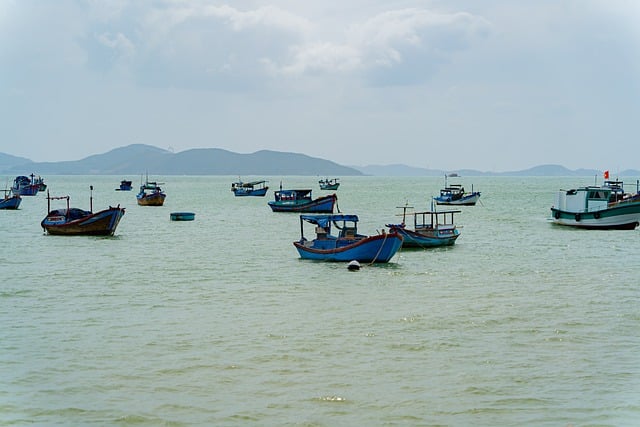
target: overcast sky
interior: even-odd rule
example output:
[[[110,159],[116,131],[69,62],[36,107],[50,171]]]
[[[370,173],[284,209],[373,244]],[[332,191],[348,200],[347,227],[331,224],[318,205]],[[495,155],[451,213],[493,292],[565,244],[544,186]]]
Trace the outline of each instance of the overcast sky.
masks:
[[[75,160],[134,143],[148,144],[178,152],[193,148],[220,148],[247,154],[263,149],[301,153],[349,165],[400,164],[446,170],[469,168],[488,171],[518,170],[550,163],[576,168],[621,170],[640,167],[640,2],[632,0],[442,1],[387,0],[111,1],[92,0],[64,1],[0,0],[0,151],[38,161]]]

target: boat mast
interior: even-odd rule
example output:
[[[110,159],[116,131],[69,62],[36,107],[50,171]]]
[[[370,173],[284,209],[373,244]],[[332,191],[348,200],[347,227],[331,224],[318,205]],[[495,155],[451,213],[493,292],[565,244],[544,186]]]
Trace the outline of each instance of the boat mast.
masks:
[[[93,213],[92,205],[93,201],[92,193],[93,191],[93,185],[90,185],[90,212]]]

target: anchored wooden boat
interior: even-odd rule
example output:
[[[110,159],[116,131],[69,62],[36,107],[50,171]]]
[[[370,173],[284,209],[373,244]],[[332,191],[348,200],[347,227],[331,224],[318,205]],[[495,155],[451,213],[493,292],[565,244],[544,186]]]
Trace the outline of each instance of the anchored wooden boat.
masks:
[[[166,198],[166,194],[162,190],[160,186],[163,183],[151,182],[147,180],[144,184],[140,186],[140,191],[136,196],[138,205],[143,206],[162,206]]]
[[[132,189],[132,181],[128,180],[122,180],[120,183],[120,184],[119,188],[116,188],[116,191],[131,191]]]
[[[453,245],[461,232],[457,229],[453,219],[455,213],[460,213],[460,210],[448,211],[434,211],[412,212],[414,227],[411,229],[407,228],[406,223],[407,210],[414,209],[409,206],[404,206],[402,215],[403,218],[401,224],[386,224],[390,231],[399,233],[403,238],[402,248],[423,248]]]
[[[113,235],[120,220],[125,213],[125,209],[119,206],[113,207],[94,213],[92,211],[92,196],[90,199],[90,210],[86,211],[78,208],[70,208],[70,196],[51,197],[47,191],[48,214],[41,222],[42,227],[48,234],[55,235],[91,235],[108,236]],[[66,208],[51,210],[51,200],[66,200]],[[91,192],[93,188],[91,185]]]
[[[393,257],[401,246],[403,238],[396,232],[367,236],[357,233],[358,215],[333,214],[331,215],[300,215],[301,239],[293,243],[302,259],[345,262],[354,261],[370,263],[386,263]],[[314,226],[315,238],[309,241],[305,236],[304,231],[305,224],[310,224]],[[332,229],[339,231],[337,235],[332,234]]]
[[[33,196],[37,194],[41,187],[41,183],[36,182],[34,173],[29,176],[17,176],[14,180],[13,184],[11,188],[12,193],[17,195],[24,196]]]
[[[275,200],[267,202],[273,212],[298,212],[321,213],[332,213],[337,200],[337,195],[334,194],[320,197],[315,199],[312,198],[312,190],[308,189],[298,189],[284,190],[274,191]]]
[[[13,194],[11,190],[4,189],[4,195],[3,199],[0,199],[0,209],[18,209],[22,199],[19,194]]]
[[[433,198],[438,205],[463,205],[472,206],[476,204],[481,196],[480,192],[473,191],[473,185],[471,192],[466,192],[464,187],[460,184],[447,184],[447,175],[445,175],[445,187],[440,190],[440,195]],[[458,176],[457,174],[448,176]]]
[[[566,190],[559,190],[556,195],[555,202],[551,209],[551,221],[556,224],[588,229],[620,229],[631,230],[640,225],[640,190],[633,194],[625,193],[619,181],[614,186],[610,182],[600,186],[589,186]]]
[[[269,187],[266,184],[269,182],[265,180],[257,180],[259,181],[245,182],[239,181],[232,183],[231,187],[231,191],[238,197],[243,196],[265,196]]]
[[[338,189],[340,185],[339,180],[338,178],[328,179],[327,178],[319,180],[319,185],[321,190],[336,190]]]

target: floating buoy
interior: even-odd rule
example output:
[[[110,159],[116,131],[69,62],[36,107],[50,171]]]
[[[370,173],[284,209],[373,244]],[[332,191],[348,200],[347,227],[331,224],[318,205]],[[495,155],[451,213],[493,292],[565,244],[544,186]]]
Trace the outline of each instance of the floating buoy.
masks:
[[[360,264],[357,260],[354,260],[350,261],[347,267],[349,271],[356,271],[360,269]]]

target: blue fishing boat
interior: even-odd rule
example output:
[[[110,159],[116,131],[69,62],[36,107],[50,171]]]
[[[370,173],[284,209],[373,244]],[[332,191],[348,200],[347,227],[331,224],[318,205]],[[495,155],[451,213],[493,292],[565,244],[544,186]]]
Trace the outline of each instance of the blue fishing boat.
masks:
[[[132,181],[128,180],[122,180],[120,183],[120,184],[119,188],[116,188],[116,191],[131,191],[132,189]]]
[[[423,248],[445,246],[453,245],[460,234],[454,223],[453,217],[455,213],[460,213],[460,210],[411,212],[414,224],[413,229],[407,228],[406,221],[407,211],[414,208],[408,206],[404,206],[402,216],[403,218],[401,224],[386,224],[390,231],[399,233],[403,238],[402,248]]]
[[[343,262],[356,261],[370,263],[387,263],[401,247],[403,238],[396,232],[386,233],[370,236],[359,234],[357,230],[358,216],[343,214],[327,214],[323,215],[300,215],[301,239],[293,243],[302,259]],[[305,224],[310,224],[314,226],[315,238],[311,240],[306,239],[304,232]],[[337,235],[332,234],[332,230],[337,230]]]
[[[312,197],[312,190],[308,189],[294,189],[284,190],[274,191],[274,200],[267,202],[273,212],[296,212],[319,213],[333,213],[335,205],[337,201],[337,195],[335,194],[324,196],[314,199]]]
[[[321,190],[336,190],[338,189],[340,185],[339,180],[338,178],[334,178],[330,179],[327,178],[319,180],[319,185]]]
[[[120,220],[125,213],[125,209],[119,206],[113,207],[94,213],[92,210],[92,196],[90,199],[90,210],[87,211],[82,209],[70,207],[70,196],[51,197],[47,192],[48,213],[41,223],[42,228],[49,234],[54,235],[84,235],[107,236],[113,235]],[[66,208],[51,210],[51,200],[66,200]],[[91,192],[93,188],[91,185]]]
[[[21,202],[21,196],[17,194],[13,194],[11,190],[4,189],[4,195],[3,199],[0,199],[0,209],[18,209]]]
[[[35,182],[35,175],[31,173],[30,177],[26,176],[17,176],[14,180],[13,184],[11,188],[12,193],[17,195],[24,196],[32,196],[36,195],[40,188],[40,183]]]
[[[231,187],[231,191],[238,197],[243,196],[265,196],[269,187],[266,184],[269,182],[265,180],[259,180],[257,181],[245,182],[239,181],[232,183]]]
[[[482,193],[473,190],[473,185],[471,192],[466,192],[464,187],[460,184],[447,184],[447,175],[445,175],[445,187],[440,190],[440,195],[433,198],[438,205],[461,205],[472,206],[477,203]],[[458,175],[450,174],[449,176],[453,177],[453,176],[457,177]]]

